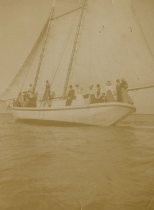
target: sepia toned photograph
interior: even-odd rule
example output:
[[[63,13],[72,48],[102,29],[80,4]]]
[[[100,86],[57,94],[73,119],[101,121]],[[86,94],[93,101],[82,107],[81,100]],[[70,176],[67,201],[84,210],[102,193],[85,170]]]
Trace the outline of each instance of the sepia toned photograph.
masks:
[[[154,0],[0,0],[0,210],[154,210],[154,205]]]

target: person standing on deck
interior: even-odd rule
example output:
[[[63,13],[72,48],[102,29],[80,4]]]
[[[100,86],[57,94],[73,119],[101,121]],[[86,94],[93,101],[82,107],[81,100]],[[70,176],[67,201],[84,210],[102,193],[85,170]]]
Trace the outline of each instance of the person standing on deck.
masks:
[[[122,102],[122,85],[119,79],[117,79],[116,82],[116,92],[117,98],[117,102]]]
[[[105,102],[114,102],[115,101],[112,88],[112,84],[111,81],[107,81],[105,88]]]
[[[122,102],[129,103],[129,104],[133,104],[133,102],[131,98],[128,93],[128,84],[123,78],[121,81],[121,86],[122,98]]]
[[[33,88],[32,84],[29,84],[29,87],[27,93],[28,98],[31,99],[34,97]]]
[[[97,84],[96,87],[95,100],[96,103],[100,103],[101,101],[102,93],[101,88],[99,84]]]
[[[95,96],[94,85],[90,85],[88,95],[89,104],[95,103]]]
[[[48,106],[50,106],[51,94],[50,85],[48,80],[46,80],[45,91],[44,92],[43,99],[43,103],[44,101],[43,106],[45,106],[47,102]]]
[[[81,89],[77,83],[75,86],[75,95],[77,98],[77,95],[81,95]]]
[[[67,94],[66,104],[64,105],[69,106],[71,105],[73,100],[75,97],[75,91],[72,85],[69,86],[68,96]]]
[[[81,88],[77,83],[75,86],[75,99],[73,103],[73,104],[78,105],[84,105],[84,99],[82,93],[82,89]]]
[[[23,96],[22,92],[20,92],[16,100],[14,100],[14,106],[21,107],[23,106],[24,102]]]

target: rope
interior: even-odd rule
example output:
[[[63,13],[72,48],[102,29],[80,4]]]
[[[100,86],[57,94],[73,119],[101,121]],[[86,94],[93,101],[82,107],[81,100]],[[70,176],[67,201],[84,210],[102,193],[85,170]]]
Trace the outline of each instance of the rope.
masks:
[[[51,17],[53,17],[54,13],[54,6],[51,10],[50,15],[50,19],[49,17],[48,23],[46,35],[44,42],[44,43],[40,57],[40,59],[37,70],[33,86],[33,92],[35,92],[36,87],[38,79],[38,77],[40,73],[41,68],[44,55],[47,42],[50,29],[51,21]]]
[[[154,54],[147,40],[144,32],[142,28],[142,24],[141,26],[140,22],[137,17],[135,9],[133,5],[133,2],[131,2],[131,6],[132,12],[136,20],[136,22],[138,25],[141,32],[142,36],[144,40],[148,50],[149,50],[149,52],[152,57],[153,58],[154,58]]]
[[[71,35],[72,37],[73,32],[72,27],[71,27],[69,35],[67,39],[66,44],[62,53],[60,57],[60,60],[57,66],[56,70],[54,74],[51,82],[51,87],[53,85],[55,78],[60,68],[60,66],[65,55],[65,53],[69,45],[68,44],[68,40],[69,42]],[[72,26],[74,26],[74,22],[73,20]],[[76,18],[75,16],[74,21]]]
[[[84,0],[82,7],[81,13],[79,18],[79,22],[77,28],[76,35],[73,48],[72,51],[72,53],[68,69],[68,73],[67,74],[65,83],[64,88],[63,97],[65,97],[69,81],[71,72],[72,71],[72,67],[74,59],[76,48],[79,35],[81,27],[81,24],[84,13],[84,11],[87,0]]]
[[[140,87],[129,89],[127,90],[130,91],[135,91],[145,89],[154,88],[154,85],[150,85],[148,86]]]
[[[81,9],[83,8],[81,7],[79,7],[75,9],[65,13],[61,15],[54,17],[56,18],[51,18],[51,20],[55,20],[67,15],[68,15]]]

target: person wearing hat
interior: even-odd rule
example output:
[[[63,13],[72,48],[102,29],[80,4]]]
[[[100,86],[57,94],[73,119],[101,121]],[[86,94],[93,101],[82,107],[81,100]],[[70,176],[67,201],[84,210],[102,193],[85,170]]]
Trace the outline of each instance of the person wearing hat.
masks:
[[[118,78],[116,81],[116,90],[117,102],[122,102],[122,84],[120,80]]]
[[[112,85],[111,81],[107,81],[106,83],[105,90],[105,102],[114,102],[115,100],[113,93],[112,86]]]
[[[77,83],[75,86],[75,99],[73,103],[75,105],[83,105],[85,101],[83,95],[83,90]]]
[[[94,85],[90,85],[89,88],[88,96],[89,104],[91,104],[95,102],[95,98]]]
[[[96,104],[97,103],[103,102],[102,101],[103,94],[101,88],[99,84],[97,84],[96,87],[95,100]]]
[[[73,100],[75,97],[75,91],[72,85],[69,86],[68,96],[67,94],[66,104],[64,105],[69,106],[71,105]]]
[[[50,108],[51,93],[50,86],[50,85],[48,80],[46,80],[45,89],[43,97],[43,105],[44,107],[47,103]]]
[[[133,102],[131,98],[128,93],[128,84],[123,78],[121,81],[121,92],[122,102],[129,103],[129,104],[133,104]]]

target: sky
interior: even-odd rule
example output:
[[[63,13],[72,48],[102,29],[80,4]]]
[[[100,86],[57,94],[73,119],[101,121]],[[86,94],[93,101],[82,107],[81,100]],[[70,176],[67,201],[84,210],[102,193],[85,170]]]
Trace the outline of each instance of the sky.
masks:
[[[0,93],[5,89],[19,69],[29,52],[38,35],[42,28],[42,26],[46,20],[49,12],[49,1],[47,0],[0,0],[0,73],[1,77],[0,88]]]
[[[9,84],[19,70],[38,36],[42,28],[48,17],[51,3],[51,0],[0,0],[0,79],[0,95]],[[152,57],[154,54],[154,23],[153,25],[154,17],[154,0],[132,0],[135,10],[135,14],[137,19],[141,24],[141,28],[145,41],[150,52]],[[115,6],[120,0],[107,0],[112,2]],[[123,0],[123,2],[129,2],[130,6],[130,0]],[[154,78],[154,73],[150,76]],[[66,0],[58,0],[63,2]],[[73,2],[73,0],[68,1]],[[101,1],[107,1],[103,0]]]

